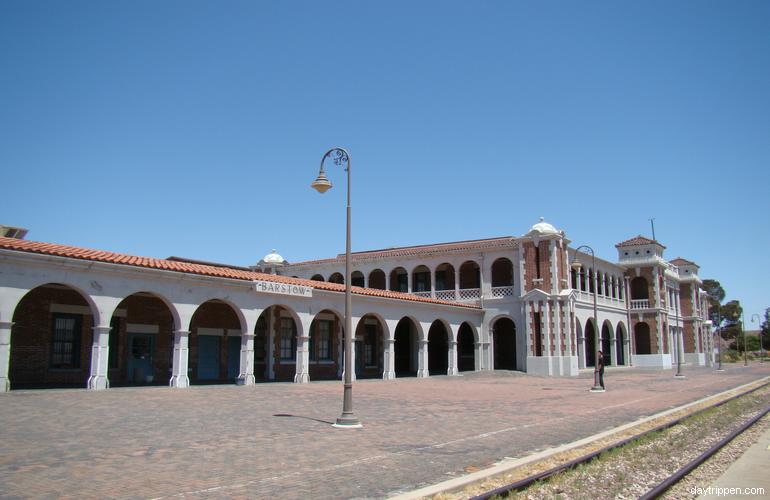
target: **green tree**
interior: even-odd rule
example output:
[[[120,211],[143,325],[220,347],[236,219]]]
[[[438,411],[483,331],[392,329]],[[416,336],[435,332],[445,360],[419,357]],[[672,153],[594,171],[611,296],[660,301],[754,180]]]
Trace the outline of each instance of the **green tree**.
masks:
[[[721,313],[721,304],[725,297],[726,293],[718,280],[706,279],[703,281],[702,288],[707,294],[709,305],[709,318],[713,323],[714,325],[718,325],[720,318],[724,317]]]
[[[762,339],[762,345],[766,351],[770,346],[770,306],[765,311],[765,319],[761,326],[760,330],[760,334]]]
[[[742,331],[742,324],[741,319],[743,310],[738,300],[733,300],[726,303],[721,306],[722,332],[722,337],[726,340],[730,340],[738,338]]]

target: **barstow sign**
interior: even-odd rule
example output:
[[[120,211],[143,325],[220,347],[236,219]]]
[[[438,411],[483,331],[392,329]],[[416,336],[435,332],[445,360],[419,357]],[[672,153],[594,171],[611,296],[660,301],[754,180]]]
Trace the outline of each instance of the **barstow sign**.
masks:
[[[312,298],[312,287],[300,285],[272,282],[269,281],[255,280],[254,285],[257,292],[269,293],[295,296],[308,297]]]

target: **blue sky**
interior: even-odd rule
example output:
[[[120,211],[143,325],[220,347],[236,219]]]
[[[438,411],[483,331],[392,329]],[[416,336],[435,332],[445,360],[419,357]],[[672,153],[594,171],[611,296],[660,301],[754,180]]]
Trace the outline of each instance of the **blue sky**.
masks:
[[[523,234],[541,216],[566,232],[574,245],[591,244],[602,258],[616,260],[615,243],[639,234],[650,235],[650,216],[669,259],[681,256],[700,263],[702,277],[720,279],[731,298],[742,299],[748,316],[768,308],[770,213],[767,191],[770,184],[770,3],[765,1],[527,2],[397,2],[4,1],[0,3],[0,161],[3,189],[0,223],[30,228],[29,239],[160,257],[172,255],[244,265],[252,264],[275,247],[290,261],[327,257],[344,251],[344,181],[342,169],[329,165],[329,176],[337,187],[322,197],[310,189],[322,154],[332,146],[349,147],[353,160],[353,250]]]

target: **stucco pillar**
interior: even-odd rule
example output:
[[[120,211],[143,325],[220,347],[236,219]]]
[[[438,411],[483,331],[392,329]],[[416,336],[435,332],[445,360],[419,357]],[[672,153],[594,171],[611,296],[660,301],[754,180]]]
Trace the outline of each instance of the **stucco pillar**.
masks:
[[[386,273],[385,276],[385,288],[388,292],[389,291],[391,290],[391,286],[390,273]]]
[[[383,380],[391,380],[396,378],[395,373],[395,348],[394,350],[395,339],[387,338],[382,342],[384,343],[383,356]]]
[[[460,278],[460,270],[459,266],[454,268],[455,274],[455,300],[459,300]]]
[[[451,340],[448,345],[448,366],[447,375],[452,376],[458,375],[457,354],[457,341]]]
[[[294,379],[294,383],[309,383],[309,374],[308,370],[309,364],[309,342],[310,338],[307,336],[297,336],[296,357],[296,366]]]
[[[178,330],[174,332],[174,346],[172,364],[172,376],[169,383],[170,387],[181,388],[185,388],[189,387],[188,366],[189,344],[189,339],[190,331]]]
[[[87,384],[87,388],[91,390],[100,390],[109,388],[108,372],[109,350],[109,337],[111,326],[98,326],[92,328],[93,332],[93,337],[91,357],[90,375]]]
[[[254,367],[254,336],[253,332],[247,332],[241,335],[240,368],[239,375],[237,381],[237,385],[251,385],[255,384]]]
[[[418,365],[417,378],[424,378],[429,376],[428,357],[428,341],[422,339],[418,341]]]
[[[0,392],[7,392],[10,390],[9,369],[10,359],[11,337],[12,322],[0,322]]]
[[[412,293],[412,274],[411,272],[407,272],[407,293]]]

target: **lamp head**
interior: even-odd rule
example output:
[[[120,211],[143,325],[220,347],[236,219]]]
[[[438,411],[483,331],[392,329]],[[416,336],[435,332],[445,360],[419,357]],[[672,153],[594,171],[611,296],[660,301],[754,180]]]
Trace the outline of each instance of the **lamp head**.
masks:
[[[571,265],[572,269],[573,269],[578,273],[581,271],[582,265],[578,260],[575,260]]]
[[[315,181],[312,182],[311,187],[317,191],[322,194],[324,193],[332,187],[331,183],[326,176],[322,167],[319,172],[318,176]]]

